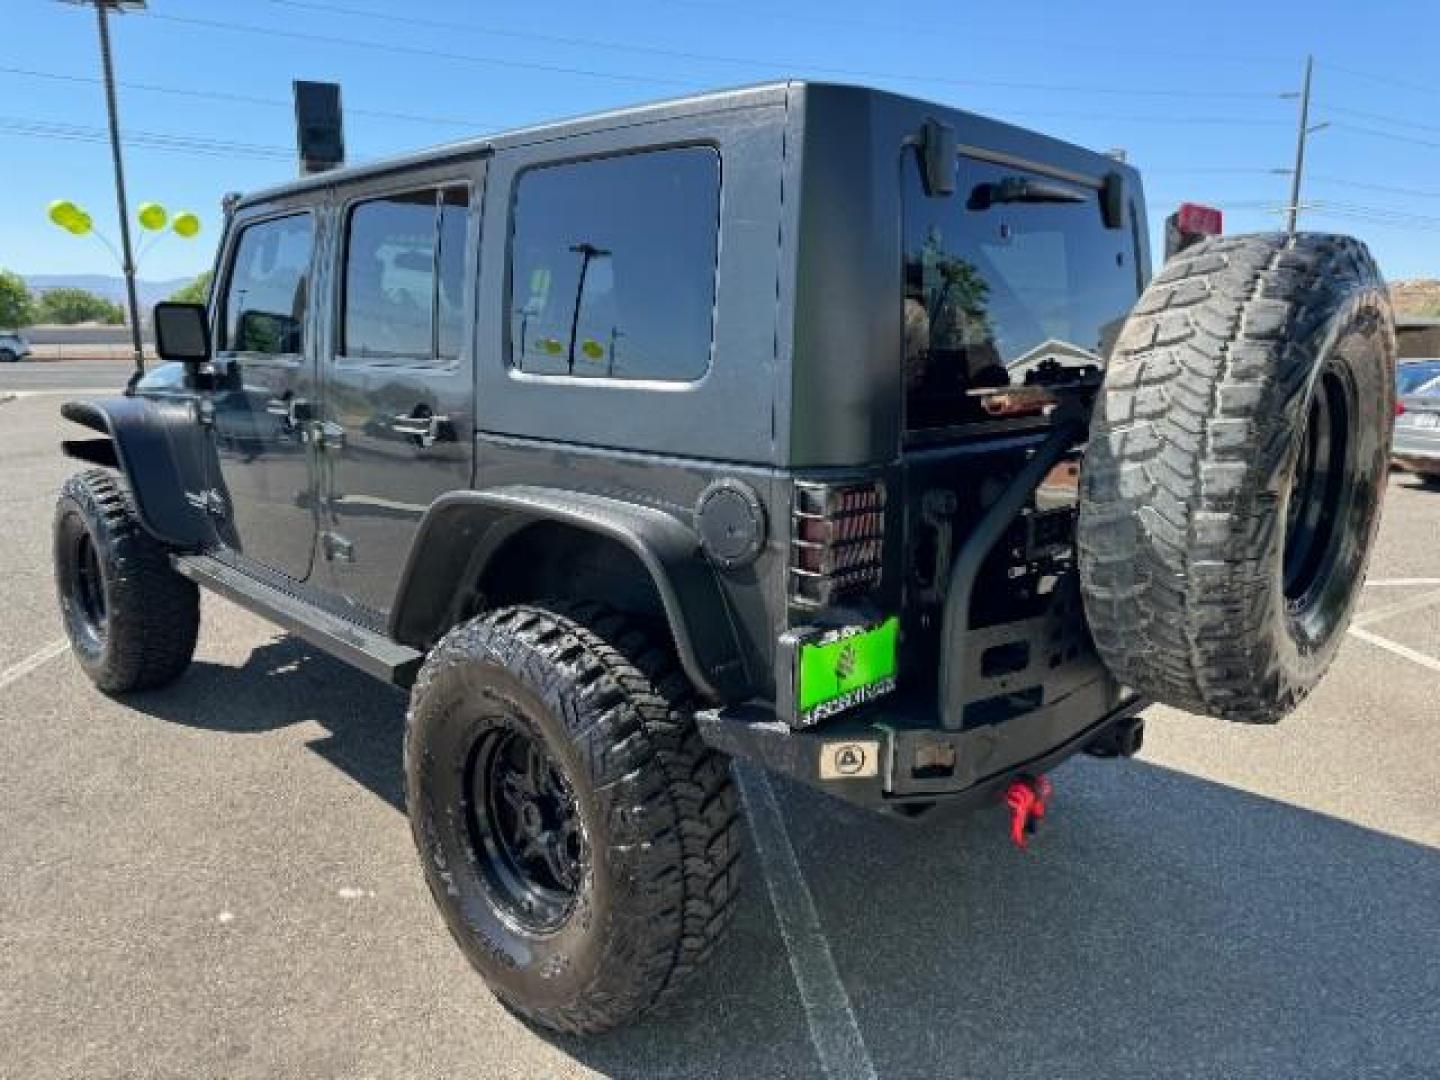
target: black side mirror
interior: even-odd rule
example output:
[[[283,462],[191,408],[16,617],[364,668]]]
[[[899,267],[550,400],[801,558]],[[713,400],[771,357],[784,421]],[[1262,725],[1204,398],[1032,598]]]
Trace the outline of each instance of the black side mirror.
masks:
[[[162,360],[196,364],[207,363],[211,358],[211,346],[207,309],[199,304],[164,301],[156,304],[153,310],[153,322],[156,338],[156,352]]]

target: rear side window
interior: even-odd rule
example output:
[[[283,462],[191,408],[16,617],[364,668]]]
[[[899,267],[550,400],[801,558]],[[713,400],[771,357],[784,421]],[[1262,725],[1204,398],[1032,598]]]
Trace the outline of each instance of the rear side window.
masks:
[[[308,299],[308,281],[313,243],[313,222],[308,212],[260,221],[243,228],[236,245],[222,303],[222,350],[258,355],[298,355],[304,353],[304,331]]]
[[[692,381],[704,376],[710,360],[717,257],[721,159],[711,148],[680,148],[538,168],[522,174],[516,188],[513,218],[508,335],[512,366],[528,373],[635,380]]]
[[[346,232],[341,351],[347,358],[431,363],[453,361],[460,353],[463,331],[467,190],[459,186],[390,195],[359,203],[350,210]]]

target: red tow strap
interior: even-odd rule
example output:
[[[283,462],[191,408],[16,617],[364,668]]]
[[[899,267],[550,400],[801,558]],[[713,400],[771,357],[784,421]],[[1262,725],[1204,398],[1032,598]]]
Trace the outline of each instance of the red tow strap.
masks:
[[[1011,813],[1010,834],[1013,843],[1021,850],[1027,850],[1030,835],[1035,833],[1039,823],[1045,816],[1053,790],[1051,782],[1044,775],[1020,777],[1010,783],[1005,792],[1004,801]]]

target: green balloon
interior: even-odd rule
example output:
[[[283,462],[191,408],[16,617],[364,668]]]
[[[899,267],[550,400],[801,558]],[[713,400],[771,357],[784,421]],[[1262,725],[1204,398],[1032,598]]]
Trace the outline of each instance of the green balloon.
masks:
[[[87,213],[77,210],[76,216],[64,227],[75,236],[82,236],[88,234],[92,229],[92,220]]]
[[[155,231],[163,229],[166,225],[168,220],[168,213],[162,205],[154,202],[147,202],[140,205],[137,216],[142,227],[148,230]]]
[[[184,238],[194,238],[201,230],[201,223],[199,217],[194,212],[183,211],[176,214],[172,221],[172,228],[175,233]]]
[[[68,229],[71,222],[77,219],[81,212],[74,202],[69,200],[53,200],[48,207],[48,218],[57,226]]]

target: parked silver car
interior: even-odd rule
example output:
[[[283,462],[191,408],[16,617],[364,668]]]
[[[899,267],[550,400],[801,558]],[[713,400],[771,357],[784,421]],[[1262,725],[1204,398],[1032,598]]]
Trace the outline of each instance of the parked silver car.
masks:
[[[18,333],[0,331],[0,362],[14,362],[28,357],[31,353],[31,349],[27,340]]]
[[[1440,359],[1410,361],[1401,364],[1397,371],[1397,413],[1392,446],[1392,458],[1396,464],[1427,478],[1440,479]]]

